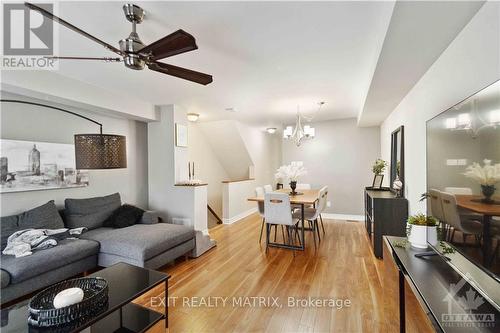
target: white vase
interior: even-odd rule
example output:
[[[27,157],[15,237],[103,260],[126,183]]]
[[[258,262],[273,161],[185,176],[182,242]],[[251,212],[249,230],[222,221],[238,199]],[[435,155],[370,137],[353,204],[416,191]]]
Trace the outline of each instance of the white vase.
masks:
[[[411,230],[408,239],[412,246],[418,248],[423,248],[423,249],[428,247],[428,243],[434,246],[437,245],[437,230],[436,226],[431,226],[411,225]]]

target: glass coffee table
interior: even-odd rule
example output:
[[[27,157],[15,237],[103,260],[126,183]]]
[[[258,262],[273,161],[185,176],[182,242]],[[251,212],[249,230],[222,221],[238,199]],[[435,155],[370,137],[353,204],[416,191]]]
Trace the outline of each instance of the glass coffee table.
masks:
[[[165,309],[164,313],[157,312],[130,302],[153,288],[163,283],[165,284],[165,297],[168,298],[168,280],[170,276],[165,273],[134,266],[124,263],[119,263],[89,275],[89,277],[102,277],[108,281],[108,306],[98,315],[67,326],[44,328],[39,328],[28,325],[27,321],[29,300],[24,300],[10,307],[1,310],[1,333],[12,333],[23,332],[38,333],[48,333],[93,332],[118,333],[145,332],[162,320],[165,320],[165,327],[168,327],[168,307],[165,300]]]

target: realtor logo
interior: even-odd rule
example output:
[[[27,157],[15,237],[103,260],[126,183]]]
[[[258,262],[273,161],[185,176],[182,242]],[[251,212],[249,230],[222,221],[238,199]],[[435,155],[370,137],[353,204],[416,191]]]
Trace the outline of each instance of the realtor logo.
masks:
[[[22,3],[9,3],[3,5],[3,29],[4,33],[3,40],[3,55],[53,55],[54,47],[53,21],[45,17],[38,12],[31,10]],[[53,12],[53,4],[38,4],[36,5],[50,12]]]
[[[495,327],[495,315],[491,313],[481,313],[479,310],[482,305],[486,302],[483,297],[470,286],[468,290],[465,291],[465,295],[459,297],[457,296],[458,292],[464,288],[466,284],[466,280],[463,278],[455,284],[451,284],[448,293],[443,299],[443,301],[448,303],[448,312],[443,314],[441,320],[444,327]],[[458,302],[466,312],[456,313],[453,310],[453,304]]]
[[[57,61],[45,57],[54,55],[56,50],[54,22],[37,11],[29,9],[24,3],[5,3],[2,5],[3,13],[3,51],[0,68],[4,70],[52,70],[57,69]],[[43,4],[37,3],[38,6],[52,13],[54,8],[53,4],[47,3]]]

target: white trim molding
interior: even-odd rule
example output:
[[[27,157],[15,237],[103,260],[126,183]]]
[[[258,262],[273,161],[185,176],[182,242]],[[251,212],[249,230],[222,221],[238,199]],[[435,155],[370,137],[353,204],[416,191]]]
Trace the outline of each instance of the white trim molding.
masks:
[[[230,218],[222,218],[223,223],[226,224],[231,224],[236,222],[244,218],[257,212],[258,211],[256,207],[255,207],[234,216]]]
[[[364,222],[365,218],[364,215],[354,215],[346,214],[326,213],[322,213],[321,216],[325,219],[344,220],[349,220],[353,221]]]

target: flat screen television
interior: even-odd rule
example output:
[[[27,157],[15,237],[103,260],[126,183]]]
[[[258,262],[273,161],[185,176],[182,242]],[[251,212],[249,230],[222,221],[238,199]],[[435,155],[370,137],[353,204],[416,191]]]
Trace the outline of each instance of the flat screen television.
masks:
[[[494,178],[500,176],[500,80],[458,103],[427,122],[427,171],[428,215],[432,215],[441,221],[443,228],[440,236],[445,245],[456,251],[466,260],[495,280],[500,282],[500,183]],[[459,264],[462,273],[467,274],[472,270],[471,266]]]

